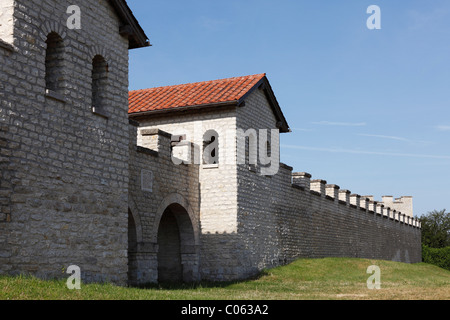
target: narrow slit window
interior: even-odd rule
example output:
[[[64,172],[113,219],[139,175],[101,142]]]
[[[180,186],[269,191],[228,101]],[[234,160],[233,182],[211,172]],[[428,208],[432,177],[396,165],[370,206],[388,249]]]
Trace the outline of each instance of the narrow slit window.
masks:
[[[47,45],[45,61],[45,65],[46,73],[45,75],[46,89],[58,93],[63,87],[63,66],[64,46],[62,38],[56,33],[52,31],[47,37],[46,43]]]
[[[108,65],[105,59],[101,55],[97,55],[93,58],[92,65],[92,111],[97,114],[104,116],[106,116],[106,103],[107,91],[108,69]]]

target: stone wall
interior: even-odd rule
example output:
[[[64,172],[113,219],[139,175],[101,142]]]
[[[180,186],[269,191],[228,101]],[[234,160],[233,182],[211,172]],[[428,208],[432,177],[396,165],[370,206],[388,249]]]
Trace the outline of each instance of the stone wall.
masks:
[[[5,222],[10,222],[11,218],[10,200],[13,190],[13,173],[12,169],[10,165],[10,158],[11,150],[9,144],[9,128],[7,125],[0,123],[0,223]]]
[[[369,209],[368,199],[362,198],[359,204],[352,204],[349,198],[343,200],[296,185],[291,185],[289,190],[291,169],[284,168],[284,173],[285,197],[283,203],[289,204],[281,207],[279,220],[283,230],[289,230],[290,224],[283,223],[286,221],[298,220],[303,227],[301,231],[294,232],[290,231],[282,233],[283,248],[291,253],[285,252],[284,259],[289,262],[299,256],[316,258],[329,257],[351,257],[399,261],[409,263],[421,262],[421,236],[418,221],[380,206],[375,207],[375,211]],[[308,247],[302,246],[302,238],[309,239]],[[304,179],[309,180],[308,175]]]
[[[359,196],[323,180],[312,180],[308,173],[293,173],[291,167],[280,163],[277,175],[261,175],[262,164],[251,165],[248,158],[245,164],[236,163],[240,148],[235,137],[218,140],[222,162],[215,166],[206,166],[202,164],[187,165],[198,169],[199,193],[200,260],[199,269],[201,280],[231,280],[247,278],[266,268],[276,267],[302,257],[320,258],[325,257],[352,257],[393,260],[407,262],[421,262],[420,228],[417,221],[371,199]],[[276,129],[277,120],[272,112],[263,90],[256,89],[248,96],[244,106],[219,110],[198,110],[186,113],[160,115],[139,119],[138,144],[158,149],[158,139],[150,137],[160,129],[184,137],[198,148],[202,145],[202,133],[213,128],[222,138],[227,130],[243,130],[256,129],[257,136],[261,129]],[[167,162],[173,173],[168,173],[168,179],[174,181],[183,175],[174,163]],[[276,165],[279,161],[279,149],[271,151]],[[149,167],[161,165],[150,159]],[[148,199],[135,200],[143,206]],[[200,138],[196,137],[195,130],[200,132]],[[246,142],[247,151],[251,142]],[[159,170],[164,175],[165,170]],[[280,147],[275,143],[274,148]]]
[[[183,279],[187,281],[199,280],[200,248],[200,200],[199,167],[194,165],[174,165],[171,156],[171,139],[172,135],[160,130],[145,130],[144,135],[140,137],[139,146],[136,140],[137,128],[130,125],[130,143],[129,147],[130,159],[129,200],[129,208],[135,224],[137,238],[135,247],[131,246],[129,254],[131,260],[130,279],[130,284],[140,284],[158,281],[158,254],[160,246],[158,239],[163,242],[163,250],[166,237],[158,238],[158,233],[161,227],[160,222],[167,209],[171,210],[168,215],[171,220],[175,216],[180,234],[181,245],[179,249],[181,262],[183,266]],[[178,245],[177,241],[172,241],[173,245]],[[171,231],[170,227],[166,231]]]
[[[155,143],[150,140],[147,145],[143,140],[142,130],[159,129],[175,135],[185,135],[186,141],[193,142],[192,153],[192,165],[198,169],[199,193],[199,207],[201,219],[201,279],[227,280],[230,276],[237,278],[241,276],[241,270],[239,257],[244,253],[244,249],[239,247],[241,243],[238,239],[237,230],[237,186],[236,143],[235,139],[227,139],[227,132],[236,130],[236,123],[235,110],[228,107],[197,111],[192,113],[185,113],[178,117],[176,114],[156,115],[150,118],[136,119],[140,124],[138,139],[138,145],[146,145],[151,146]],[[196,152],[203,146],[203,135],[209,130],[213,130],[219,134],[219,163],[215,165],[204,165]],[[177,179],[177,175],[172,175],[172,179]],[[169,163],[175,168],[178,166],[173,163]]]
[[[13,27],[14,5],[14,0],[0,0],[0,41],[4,41],[5,43],[12,44],[13,42]]]
[[[247,248],[239,258],[242,275],[251,275],[262,269],[272,267],[289,262],[300,257],[354,257],[393,260],[412,263],[421,261],[421,240],[419,223],[407,214],[411,212],[404,212],[400,215],[400,211],[355,194],[322,180],[310,180],[310,175],[306,173],[292,173],[293,168],[281,163],[277,174],[265,176],[260,174],[259,166],[238,165],[238,233],[242,248]],[[246,130],[253,128],[260,129],[268,129],[275,128],[276,121],[262,90],[255,90],[246,100],[245,107],[238,108],[237,115],[238,128]]]
[[[119,19],[107,1],[83,0],[78,3],[82,16],[82,30],[69,30],[66,25],[68,1],[49,0],[39,6],[32,0],[0,1],[0,8],[4,8],[0,36],[0,274],[33,274],[40,277],[68,277],[63,271],[71,265],[80,266],[84,281],[111,281],[121,284],[155,282],[158,278],[158,259],[168,268],[170,257],[160,255],[159,245],[176,242],[158,235],[161,226],[170,230],[177,224],[179,235],[179,247],[168,247],[167,253],[178,255],[182,280],[227,280],[247,278],[262,269],[286,263],[300,257],[352,256],[413,262],[420,262],[420,230],[415,221],[366,198],[359,198],[363,205],[349,201],[356,198],[323,181],[310,181],[308,175],[292,175],[292,168],[282,164],[276,175],[262,176],[260,165],[236,164],[238,148],[235,137],[228,135],[240,129],[275,129],[276,120],[262,90],[255,90],[240,107],[227,107],[151,117],[129,125],[128,116],[128,40],[119,35]],[[203,164],[196,151],[203,146],[203,133],[213,129],[219,138],[219,164]],[[187,135],[187,153],[196,164],[174,164],[171,150],[182,151],[172,140],[174,135]],[[49,43],[56,48],[52,53],[58,63],[50,66],[46,58]],[[102,105],[93,107],[93,91],[98,93]],[[95,71],[96,86],[93,90],[93,65],[100,69]],[[48,34],[59,35],[48,42]]]
[[[128,40],[119,35],[119,19],[107,1],[85,0],[78,2],[82,16],[82,30],[69,30],[66,25],[68,7],[73,2],[50,0],[41,5],[32,0],[16,0],[14,10],[14,27],[13,38],[2,39],[12,46],[0,45],[1,108],[0,113],[1,174],[0,199],[3,221],[6,213],[8,222],[0,223],[0,273],[18,274],[29,273],[42,277],[67,277],[63,270],[71,265],[79,265],[84,280],[97,281],[109,280],[119,283],[127,283],[127,237],[128,153]],[[107,98],[105,102],[106,115],[98,116],[92,112],[92,60],[97,55],[103,56],[108,64],[108,83],[104,88]],[[47,35],[54,32],[62,38],[62,46],[58,93],[46,88],[46,63]]]

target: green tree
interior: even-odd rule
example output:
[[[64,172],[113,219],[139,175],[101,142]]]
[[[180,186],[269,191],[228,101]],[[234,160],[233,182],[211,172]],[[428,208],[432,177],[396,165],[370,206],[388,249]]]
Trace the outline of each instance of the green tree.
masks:
[[[422,244],[432,248],[442,248],[450,246],[450,212],[446,212],[446,209],[440,211],[434,210],[424,215],[419,218],[421,222],[422,226]]]

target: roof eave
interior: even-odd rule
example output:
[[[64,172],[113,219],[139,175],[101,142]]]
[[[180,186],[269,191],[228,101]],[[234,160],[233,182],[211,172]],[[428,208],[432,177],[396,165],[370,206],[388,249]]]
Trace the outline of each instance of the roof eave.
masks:
[[[238,100],[231,101],[227,101],[223,102],[206,104],[190,106],[186,106],[173,108],[153,110],[140,112],[129,113],[129,118],[138,118],[142,117],[149,116],[172,113],[179,112],[194,111],[203,110],[208,108],[217,107],[235,107],[239,105],[240,101]]]
[[[108,0],[113,7],[115,9],[121,20],[122,24],[119,31],[122,36],[128,37],[129,41],[129,49],[133,49],[147,47],[151,45],[147,36],[127,4],[125,0]]]
[[[243,102],[255,89],[262,89],[271,107],[274,114],[278,121],[277,126],[282,133],[292,132],[282,111],[275,96],[275,95],[267,78],[267,76],[265,76],[257,83],[243,96],[239,99],[239,104]]]
[[[129,113],[129,118],[137,118],[144,117],[148,115],[152,115],[163,114],[187,111],[193,111],[206,108],[224,106],[243,106],[247,97],[253,92],[258,89],[262,90],[277,120],[277,127],[281,133],[291,132],[288,124],[280,107],[266,75],[265,74],[262,78],[237,100],[214,103],[187,106],[171,108],[155,110]]]

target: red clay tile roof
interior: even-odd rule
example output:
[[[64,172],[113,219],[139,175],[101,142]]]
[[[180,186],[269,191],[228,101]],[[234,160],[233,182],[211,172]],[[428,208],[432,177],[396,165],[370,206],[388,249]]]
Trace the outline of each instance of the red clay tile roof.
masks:
[[[139,90],[129,92],[129,114],[186,107],[193,107],[207,105],[212,105],[230,102],[237,102],[259,83],[266,75],[264,74],[253,75],[201,82],[170,86]]]
[[[187,110],[206,107],[207,108],[223,105],[244,105],[245,98],[256,88],[261,88],[264,92],[268,101],[277,120],[277,126],[281,132],[290,132],[289,126],[283,114],[265,74],[256,74],[247,76],[193,83],[139,90],[129,92],[129,114],[130,118],[137,118],[155,113]]]

